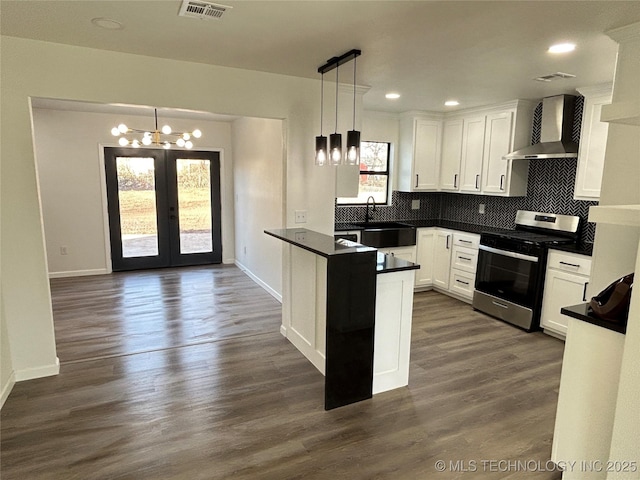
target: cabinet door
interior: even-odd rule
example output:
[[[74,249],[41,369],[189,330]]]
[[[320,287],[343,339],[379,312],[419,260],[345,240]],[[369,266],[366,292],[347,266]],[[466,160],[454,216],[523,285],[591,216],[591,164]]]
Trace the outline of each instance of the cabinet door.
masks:
[[[420,264],[420,269],[415,272],[415,282],[416,286],[431,286],[433,283],[433,268],[435,237],[435,229],[429,229],[418,229],[416,242],[417,244],[417,256],[416,263]]]
[[[435,241],[433,268],[433,285],[447,290],[449,287],[450,265],[452,242],[452,232],[444,230],[436,230]]]
[[[485,116],[477,116],[463,119],[463,131],[460,190],[467,192],[480,192],[481,188],[481,182],[485,126]]]
[[[513,113],[511,111],[487,115],[486,120],[484,146],[483,169],[483,180],[482,191],[488,193],[506,193],[508,189],[508,173],[509,161],[502,158],[511,151],[512,140]]]
[[[456,191],[460,189],[460,171],[462,151],[462,146],[463,124],[462,119],[458,119],[445,122],[443,128],[442,147],[442,151],[440,171],[440,190]]]
[[[562,307],[578,304],[583,302],[586,285],[589,281],[588,277],[577,275],[573,275],[565,272],[549,269],[547,271],[545,283],[541,319],[541,324],[542,328],[547,328],[561,334],[566,335],[568,321],[568,317],[559,313]]]
[[[438,185],[438,178],[441,142],[441,122],[437,121],[423,120],[416,120],[414,126],[415,130],[414,137],[414,178],[413,191],[436,190]]]
[[[600,196],[608,129],[608,123],[600,121],[600,117],[602,106],[611,103],[611,94],[590,98],[585,96],[584,114],[579,147],[576,179],[574,193],[574,198],[582,200],[597,200]]]

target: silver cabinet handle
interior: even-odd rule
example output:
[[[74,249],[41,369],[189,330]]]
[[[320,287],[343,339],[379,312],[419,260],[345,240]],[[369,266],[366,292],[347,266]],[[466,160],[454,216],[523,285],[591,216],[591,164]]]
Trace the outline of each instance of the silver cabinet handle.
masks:
[[[464,260],[471,261],[471,258],[464,257],[458,256],[458,258]]]
[[[456,282],[466,285],[469,285],[469,282],[465,282],[458,279],[456,279]]]
[[[457,182],[458,174],[454,174],[454,188],[457,188]]]
[[[447,249],[451,248],[449,247],[449,243],[450,235],[447,235],[446,240],[446,249]]]
[[[419,180],[418,182],[419,178],[419,174],[416,174],[416,181],[415,188],[418,188]]]
[[[586,301],[586,293],[587,287],[589,283],[590,282],[585,282],[584,286],[583,295],[583,301]]]
[[[498,302],[494,301],[492,301],[492,305],[493,304],[500,307],[507,309],[509,308],[508,306]]]
[[[479,187],[479,181],[480,175],[476,175],[476,177],[475,188],[478,189]]]
[[[500,190],[504,190],[504,186],[503,185],[505,177],[504,173],[503,175],[502,173],[500,180]]]
[[[461,239],[460,238],[459,242],[464,243],[471,244],[472,242],[472,241]]]
[[[568,266],[576,268],[580,268],[581,265],[579,264],[575,264],[562,261],[560,261],[559,264]]]

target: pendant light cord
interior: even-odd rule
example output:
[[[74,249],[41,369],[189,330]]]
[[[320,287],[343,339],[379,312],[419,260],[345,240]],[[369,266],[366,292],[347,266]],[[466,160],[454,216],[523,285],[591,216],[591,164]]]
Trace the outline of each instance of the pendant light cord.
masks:
[[[336,119],[335,124],[335,132],[333,133],[337,133],[338,113],[338,96],[339,70],[339,64],[336,68],[336,110],[335,115]]]
[[[356,105],[356,58],[354,58],[354,68],[353,89],[353,129],[355,132],[355,125]]]
[[[320,134],[322,137],[323,129],[323,114],[324,96],[324,87],[323,83],[324,79],[324,73],[322,73],[321,78],[321,130]]]

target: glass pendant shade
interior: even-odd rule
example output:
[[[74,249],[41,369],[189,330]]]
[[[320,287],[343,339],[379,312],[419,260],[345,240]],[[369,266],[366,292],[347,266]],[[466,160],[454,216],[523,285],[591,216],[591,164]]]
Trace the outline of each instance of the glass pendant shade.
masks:
[[[342,162],[342,134],[335,133],[330,135],[330,161],[331,165],[340,165]]]
[[[317,166],[324,166],[327,161],[327,136],[316,136],[316,143],[315,164]]]
[[[360,132],[358,131],[352,130],[347,132],[347,143],[346,164],[351,165],[359,165],[360,161]]]

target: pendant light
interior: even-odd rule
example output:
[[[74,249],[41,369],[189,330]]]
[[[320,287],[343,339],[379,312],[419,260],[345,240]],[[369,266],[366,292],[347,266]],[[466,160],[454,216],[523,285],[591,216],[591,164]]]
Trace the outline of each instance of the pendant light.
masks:
[[[348,165],[359,165],[360,161],[360,132],[355,130],[356,99],[356,58],[354,58],[354,68],[353,91],[353,130],[347,131],[347,150],[345,163]]]
[[[323,116],[324,94],[324,73],[322,73],[321,82],[321,129],[320,136],[316,136],[315,148],[316,152],[315,155],[315,166],[325,166],[327,159],[327,137],[322,135],[323,125]]]
[[[355,86],[356,76],[356,69],[354,63],[354,97],[353,130],[349,131],[347,140],[348,150],[351,154],[343,157],[342,146],[342,135],[337,132],[338,120],[339,66],[349,62],[361,54],[360,50],[353,49],[338,57],[334,57],[328,60],[327,63],[318,68],[318,72],[322,74],[321,93],[321,129],[320,136],[316,136],[316,146],[315,163],[318,167],[327,164],[337,166],[346,163],[353,165],[359,164],[360,152],[360,132],[355,131],[355,120],[356,90]],[[324,98],[324,74],[336,68],[336,93],[335,132],[329,136],[329,149],[327,152],[327,138],[322,135],[323,108]]]
[[[335,126],[335,133],[330,135],[330,161],[331,165],[336,166],[342,164],[342,134],[337,133],[338,115],[338,96],[339,74],[338,76],[339,69],[339,65],[337,65],[336,70],[336,106],[335,115],[336,119]]]

